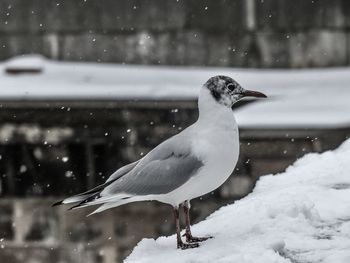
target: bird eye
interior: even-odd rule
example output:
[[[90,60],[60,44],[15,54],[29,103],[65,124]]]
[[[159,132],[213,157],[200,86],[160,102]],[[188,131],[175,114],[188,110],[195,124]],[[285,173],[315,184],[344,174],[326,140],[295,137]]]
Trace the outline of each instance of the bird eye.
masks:
[[[227,88],[231,91],[233,91],[235,88],[235,86],[231,83],[230,82],[227,86]]]

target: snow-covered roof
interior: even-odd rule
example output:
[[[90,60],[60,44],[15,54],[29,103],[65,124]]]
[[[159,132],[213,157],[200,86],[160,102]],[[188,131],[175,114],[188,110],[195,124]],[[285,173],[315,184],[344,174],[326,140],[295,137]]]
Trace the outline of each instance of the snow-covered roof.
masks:
[[[270,98],[239,108],[236,112],[237,121],[241,127],[250,128],[329,128],[350,127],[350,68],[294,70],[234,69],[229,68],[144,66],[139,66],[93,63],[79,63],[50,61],[36,56],[23,56],[4,63],[0,63],[0,100],[30,101],[35,100],[127,100],[131,99],[154,100],[195,100],[201,85],[211,76],[220,74],[230,76],[237,80],[244,88],[261,91],[267,94]],[[21,74],[13,75],[5,73],[5,69],[8,65],[12,68],[30,68],[31,63],[35,69],[41,69],[43,73],[33,74]]]
[[[337,263],[350,262],[350,208],[349,204],[350,188],[350,140],[346,140],[337,150],[326,152],[322,154],[313,153],[305,156],[287,169],[284,173],[275,176],[269,175],[261,177],[252,193],[241,200],[220,209],[192,228],[192,233],[197,236],[212,235],[214,238],[201,243],[200,247],[183,251],[176,249],[176,236],[161,237],[156,240],[150,239],[145,239],[140,242],[125,262],[134,263],[167,262],[171,263],[180,262],[222,262],[259,263],[274,262],[278,263],[295,262],[322,262]]]

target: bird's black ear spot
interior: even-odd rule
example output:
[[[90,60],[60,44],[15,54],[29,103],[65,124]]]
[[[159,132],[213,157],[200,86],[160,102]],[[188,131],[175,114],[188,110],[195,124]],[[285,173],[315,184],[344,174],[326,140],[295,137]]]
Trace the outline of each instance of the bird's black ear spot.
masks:
[[[218,101],[220,99],[220,95],[219,92],[213,89],[211,91],[212,96]]]
[[[234,91],[235,87],[234,84],[230,83],[226,86],[227,88],[227,89],[231,90],[229,91]]]

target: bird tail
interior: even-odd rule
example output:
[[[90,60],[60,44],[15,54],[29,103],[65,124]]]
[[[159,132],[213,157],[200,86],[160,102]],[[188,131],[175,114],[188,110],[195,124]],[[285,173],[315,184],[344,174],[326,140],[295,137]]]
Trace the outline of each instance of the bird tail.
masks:
[[[97,191],[90,191],[70,197],[55,203],[51,206],[56,206],[66,204],[71,204],[78,203],[68,209],[69,210],[73,210],[90,206],[97,205],[102,205],[92,213],[87,216],[98,213],[110,208],[115,207],[131,202],[130,198],[134,196],[122,193],[113,195],[101,196],[102,188]]]
[[[118,201],[110,202],[105,203],[103,204],[91,213],[86,216],[91,216],[91,215],[99,213],[108,209],[120,206],[128,203],[133,202],[132,198],[128,198],[126,199],[122,199]]]
[[[59,201],[53,204],[52,203],[52,207],[65,204],[69,204],[83,201],[84,200],[90,196],[91,195],[87,195],[80,194],[70,197],[67,198]]]
[[[100,194],[106,187],[115,181],[116,180],[110,180],[112,181],[108,181],[103,184],[99,185],[94,188],[87,191],[62,200],[55,203],[51,206],[56,206],[66,204],[68,204],[80,202],[86,202],[87,200],[91,200],[92,197],[95,197],[94,198]]]
[[[99,213],[108,209],[113,208],[126,204],[134,202],[143,201],[149,201],[154,199],[150,196],[139,196],[135,195],[135,196],[122,197],[122,199],[120,194],[116,199],[116,195],[113,199],[113,200],[108,201],[103,204],[98,208],[88,215],[89,216],[93,215],[94,214]],[[119,199],[119,200],[117,199],[118,197]]]
[[[95,205],[102,205],[88,216],[101,212],[108,209],[132,202],[138,201],[149,200],[148,196],[137,196],[124,193],[120,193],[112,195],[101,195],[101,192],[106,188],[104,187],[108,186],[115,180],[109,181],[90,190],[85,192],[62,200],[53,204],[52,206],[56,206],[66,204],[71,204],[78,203],[68,209],[73,210],[90,206]]]

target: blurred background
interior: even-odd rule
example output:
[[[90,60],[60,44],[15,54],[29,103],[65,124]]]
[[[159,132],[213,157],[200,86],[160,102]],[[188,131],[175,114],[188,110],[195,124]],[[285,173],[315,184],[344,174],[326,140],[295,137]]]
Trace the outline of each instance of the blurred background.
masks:
[[[174,233],[173,219],[170,207],[157,203],[142,203],[130,204],[86,218],[91,209],[66,212],[67,207],[51,208],[53,202],[65,197],[85,190],[105,181],[111,173],[121,166],[140,158],[160,142],[192,124],[198,116],[196,99],[200,86],[210,77],[217,74],[230,75],[246,88],[265,92],[270,98],[264,101],[242,101],[233,108],[240,126],[241,146],[240,159],[233,176],[218,190],[192,202],[192,222],[198,222],[223,205],[248,195],[261,175],[280,172],[304,154],[334,149],[350,135],[350,2],[345,0],[204,0],[0,0],[0,263],[31,262],[64,262],[105,263],[122,261],[142,238],[153,238]]]

